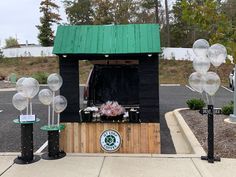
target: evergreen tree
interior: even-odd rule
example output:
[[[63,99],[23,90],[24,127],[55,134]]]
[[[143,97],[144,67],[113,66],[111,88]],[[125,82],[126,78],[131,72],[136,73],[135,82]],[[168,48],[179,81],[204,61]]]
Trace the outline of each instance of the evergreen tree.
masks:
[[[44,16],[40,17],[40,21],[41,25],[37,25],[36,27],[38,28],[39,32],[38,37],[39,41],[42,46],[51,46],[53,45],[54,35],[54,31],[52,30],[52,26],[54,23],[58,24],[61,19],[59,13],[58,15],[59,7],[53,0],[42,0],[40,4],[40,12],[44,14],[42,15]]]

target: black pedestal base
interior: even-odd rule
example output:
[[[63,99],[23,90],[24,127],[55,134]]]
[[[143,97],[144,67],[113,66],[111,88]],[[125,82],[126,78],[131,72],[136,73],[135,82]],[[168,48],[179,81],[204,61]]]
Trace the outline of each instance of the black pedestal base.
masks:
[[[208,158],[207,156],[201,156],[201,160],[206,160],[210,163],[214,163],[216,161],[220,162],[221,160],[221,158],[219,157]]]
[[[21,156],[18,156],[15,160],[14,158],[14,163],[19,164],[23,164],[21,165],[25,164],[29,164],[34,163],[40,160],[41,159],[40,156],[36,155],[35,156],[34,154],[33,159],[34,160],[28,161],[23,160]]]
[[[49,153],[45,153],[42,155],[42,159],[47,160],[53,160],[60,159],[66,156],[66,153],[64,151],[60,151],[57,155],[53,156],[49,156]]]

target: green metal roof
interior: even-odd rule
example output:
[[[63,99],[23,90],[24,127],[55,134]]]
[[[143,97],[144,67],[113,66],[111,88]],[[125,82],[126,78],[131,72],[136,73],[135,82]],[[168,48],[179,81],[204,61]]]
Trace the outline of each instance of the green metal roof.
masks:
[[[59,26],[57,30],[53,51],[54,54],[131,54],[154,53],[161,53],[160,44],[160,32],[158,24],[128,24],[126,25],[90,25],[68,26]]]

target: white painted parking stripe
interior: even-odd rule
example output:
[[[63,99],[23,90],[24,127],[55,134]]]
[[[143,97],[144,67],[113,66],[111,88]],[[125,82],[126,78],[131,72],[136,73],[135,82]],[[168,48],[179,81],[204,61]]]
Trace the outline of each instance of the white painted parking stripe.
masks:
[[[48,141],[47,141],[35,152],[37,153],[41,153],[48,145]]]
[[[230,89],[224,86],[221,86],[221,87],[230,92],[232,93],[234,92]]]
[[[160,84],[160,86],[180,86],[180,84]]]
[[[0,110],[0,113],[4,111],[2,110]]]
[[[194,89],[187,85],[185,85],[187,88],[194,92],[196,92]]]

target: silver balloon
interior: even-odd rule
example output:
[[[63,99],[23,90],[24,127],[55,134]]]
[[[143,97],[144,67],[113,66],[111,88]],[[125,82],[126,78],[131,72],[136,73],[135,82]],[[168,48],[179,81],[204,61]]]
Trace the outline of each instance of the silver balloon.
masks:
[[[219,88],[221,83],[220,78],[216,73],[212,72],[208,72],[205,76],[204,79],[203,90],[211,96],[215,95],[215,94]]]
[[[45,105],[50,105],[52,103],[53,97],[52,91],[48,89],[44,89],[40,91],[38,95],[40,102]]]
[[[212,64],[216,67],[218,67],[226,60],[227,56],[227,51],[225,47],[223,45],[219,44],[215,44],[211,46],[208,51],[208,56]]]
[[[193,45],[193,52],[194,52],[196,56],[204,58],[207,58],[207,55],[208,49],[210,46],[208,42],[209,41],[207,41],[204,39],[199,39],[195,41]]]
[[[203,76],[199,73],[195,72],[191,74],[189,78],[189,85],[195,90],[200,93],[204,92],[203,91]]]
[[[56,113],[60,113],[64,111],[67,106],[67,101],[65,97],[60,95],[59,95],[55,97],[53,102],[54,104],[54,110]]]
[[[36,96],[39,90],[39,84],[37,80],[33,78],[29,77],[31,78],[25,78],[22,83],[23,87],[22,88],[22,92],[24,96],[31,99]]]
[[[17,93],[13,96],[12,101],[13,105],[16,109],[20,111],[24,110],[27,106],[28,105],[28,101],[27,98],[22,95],[22,93]]]
[[[26,77],[21,77],[21,78],[17,80],[16,84],[16,88],[17,92],[22,92],[23,90],[23,84],[22,84],[25,78]]]
[[[197,72],[203,75],[206,74],[210,67],[210,62],[208,58],[204,58],[201,57],[194,59],[193,63],[193,67],[195,70]]]
[[[48,76],[50,77],[47,78],[47,82],[49,87],[52,91],[56,91],[59,90],[62,85],[63,81],[61,76],[59,74],[55,73],[52,74]]]

